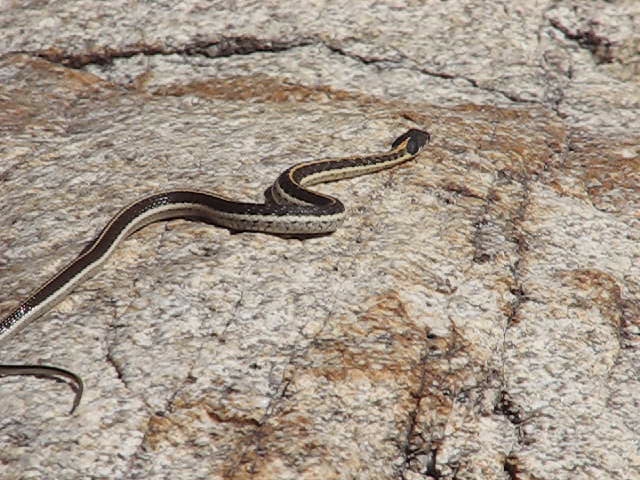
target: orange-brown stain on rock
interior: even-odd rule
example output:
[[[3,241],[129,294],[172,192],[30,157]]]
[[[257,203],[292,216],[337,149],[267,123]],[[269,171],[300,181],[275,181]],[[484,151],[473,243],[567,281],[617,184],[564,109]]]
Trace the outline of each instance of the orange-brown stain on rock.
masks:
[[[550,186],[561,195],[572,196],[590,201],[598,209],[613,213],[627,212],[636,218],[640,218],[640,157],[640,139],[610,140],[603,138],[594,139],[585,135],[576,134],[572,139],[570,151],[566,154],[566,159],[553,174],[549,182]]]
[[[6,57],[2,61],[12,63],[24,70],[25,74],[29,74],[31,81],[36,81],[39,79],[33,78],[33,74],[41,76],[40,80],[49,83],[58,83],[61,89],[48,89],[49,94],[54,95],[64,90],[73,90],[80,94],[82,91],[91,92],[95,92],[100,91],[105,88],[111,89],[117,86],[97,76],[85,71],[68,68],[51,62],[42,58],[28,56],[21,54],[17,54]]]
[[[563,272],[560,274],[569,285],[573,286],[576,290],[575,294],[577,305],[586,309],[597,308],[601,313],[611,324],[617,333],[621,326],[622,314],[624,307],[619,283],[614,277],[607,273],[599,270],[591,269],[580,269]]]
[[[452,392],[457,391],[464,382],[464,367],[452,367],[451,359],[465,356],[468,347],[455,330],[450,338],[433,336],[412,318],[399,294],[392,290],[373,299],[371,306],[355,318],[337,322],[332,334],[313,342],[302,359],[295,361],[285,379],[293,384],[289,391],[285,388],[268,409],[248,416],[228,408],[211,398],[187,399],[181,397],[175,398],[168,412],[150,416],[145,441],[145,447],[154,450],[183,445],[193,445],[194,455],[216,454],[209,461],[211,474],[229,480],[243,480],[251,478],[279,478],[294,471],[311,478],[341,479],[340,465],[328,461],[332,450],[322,439],[331,433],[324,422],[337,422],[332,417],[340,407],[328,401],[358,391],[349,389],[361,379],[388,392],[393,398],[390,412],[381,412],[397,425],[393,430],[405,432],[411,445],[426,448],[432,427],[441,430],[452,407]],[[365,468],[356,451],[343,461],[349,461],[351,469]],[[318,399],[317,394],[330,390],[328,396]],[[209,437],[211,446],[202,441]]]
[[[331,450],[320,442],[314,440],[313,434],[302,424],[296,421],[290,421],[285,417],[280,417],[271,424],[266,424],[245,437],[242,443],[238,443],[238,448],[228,457],[220,474],[226,480],[243,480],[256,478],[275,479],[281,478],[284,471],[289,471],[313,470],[314,466],[322,465],[323,476],[318,478],[339,478],[339,470],[333,468],[325,463],[324,459],[331,458]]]
[[[374,382],[383,380],[404,381],[415,384],[415,365],[420,359],[427,332],[410,318],[404,305],[396,292],[389,292],[382,296],[354,322],[340,324],[339,334],[329,339],[319,339],[308,353],[309,363],[315,366],[306,373],[312,373],[332,381],[345,381],[352,377],[363,376]]]
[[[215,404],[212,400],[205,398],[193,400],[187,400],[178,396],[172,404],[169,412],[153,414],[149,419],[145,443],[146,447],[152,450],[164,449],[167,445],[175,445],[188,443],[199,437],[208,426],[223,425],[223,429],[229,433],[232,437],[244,434],[252,434],[260,425],[259,419],[249,416],[243,416],[237,413],[233,413],[221,405]]]
[[[331,334],[315,340],[297,365],[292,366],[289,376],[294,391],[243,444],[242,453],[229,460],[222,478],[237,480],[252,478],[278,478],[282,468],[302,472],[310,479],[312,471],[320,478],[341,478],[339,465],[327,463],[328,453],[322,443],[323,435],[327,434],[323,418],[329,418],[329,423],[337,421],[331,418],[340,407],[340,396],[350,394],[359,395],[357,385],[363,384],[374,392],[377,385],[393,397],[392,413],[383,413],[391,416],[398,432],[408,432],[407,422],[412,423],[409,435],[412,443],[417,432],[426,432],[436,418],[446,418],[451,409],[451,399],[441,391],[456,390],[455,383],[462,380],[451,370],[450,357],[440,354],[465,355],[462,343],[447,338],[431,336],[427,328],[419,325],[410,315],[398,292],[390,291],[375,298],[370,307],[356,318],[336,322]],[[358,457],[352,454],[346,461],[350,462],[351,469],[366,468]],[[303,388],[317,388],[320,395],[327,395],[319,401],[313,391],[298,391]],[[420,427],[412,426],[414,422],[420,422]],[[294,464],[296,457],[301,465]]]
[[[41,58],[35,58],[22,54],[6,55],[0,61],[0,65],[13,65],[17,71],[11,84],[0,85],[0,107],[0,123],[5,131],[17,130],[21,132],[32,129],[49,130],[59,130],[65,134],[69,128],[67,116],[69,110],[77,104],[79,98],[105,98],[118,93],[118,88],[90,73],[71,69],[55,64]],[[38,83],[39,87],[36,91],[19,86],[30,83]]]
[[[592,269],[581,269],[563,272],[559,274],[566,282],[574,288],[575,305],[586,310],[597,308],[601,314],[612,326],[614,334],[618,337],[621,347],[626,348],[638,348],[640,344],[640,336],[638,332],[640,328],[640,299],[636,297],[624,297],[620,285],[622,281],[603,271]]]
[[[262,75],[223,78],[194,82],[183,85],[174,85],[160,88],[153,90],[153,94],[163,96],[172,96],[195,95],[205,98],[213,98],[234,101],[248,101],[284,103],[282,102],[320,102],[350,100],[361,100],[364,96],[356,93],[352,93],[324,86],[312,87],[291,83],[283,80]]]

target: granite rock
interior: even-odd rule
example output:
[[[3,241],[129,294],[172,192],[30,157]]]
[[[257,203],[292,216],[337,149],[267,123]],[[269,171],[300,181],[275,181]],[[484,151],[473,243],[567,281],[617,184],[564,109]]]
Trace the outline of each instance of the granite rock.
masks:
[[[415,161],[389,171],[317,187],[347,203],[348,219],[334,235],[303,240],[229,231],[185,219],[153,224],[128,238],[101,270],[51,311],[0,346],[2,362],[56,364],[82,375],[87,389],[79,410],[68,416],[72,395],[67,383],[32,377],[0,377],[0,477],[8,479],[76,478],[293,479],[514,479],[640,478],[640,375],[640,179],[638,49],[640,6],[634,1],[399,2],[141,2],[76,0],[64,2],[10,2],[0,7],[0,316],[79,252],[123,205],[156,190],[187,186],[255,202],[283,169],[298,161],[382,151],[408,127],[429,130],[433,142]]]

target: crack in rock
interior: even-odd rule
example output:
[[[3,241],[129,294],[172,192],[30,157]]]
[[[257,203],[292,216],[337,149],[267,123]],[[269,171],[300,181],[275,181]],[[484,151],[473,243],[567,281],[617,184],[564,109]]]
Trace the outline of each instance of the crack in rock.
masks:
[[[119,361],[114,357],[111,346],[111,342],[107,342],[107,347],[105,355],[106,360],[113,368],[119,381],[129,390],[130,388],[126,379],[126,376],[122,367]]]
[[[483,86],[476,80],[466,76],[437,71],[418,66],[415,62],[399,52],[400,60],[376,57],[369,57],[356,54],[334,44],[325,42],[321,42],[326,48],[333,52],[358,61],[366,65],[375,65],[379,64],[394,65],[399,65],[395,68],[407,68],[425,75],[446,80],[461,80],[466,82],[472,87],[490,93],[502,96],[512,102],[517,103],[525,103],[530,104],[541,103],[536,100],[523,98],[515,94],[488,86]],[[413,65],[409,67],[403,64],[402,59],[412,63]]]
[[[560,21],[556,19],[550,19],[551,26],[559,31],[568,39],[576,42],[580,47],[589,51],[595,59],[597,64],[602,64],[613,63],[613,56],[612,49],[613,43],[607,38],[597,34],[594,30],[595,23],[591,22],[588,29],[579,29],[572,31],[569,27],[562,25]]]
[[[46,60],[72,68],[77,69],[90,65],[111,65],[115,60],[129,58],[138,55],[154,56],[159,55],[198,55],[213,58],[230,57],[236,55],[247,55],[259,52],[279,52],[302,46],[310,45],[313,41],[304,38],[297,41],[288,41],[264,39],[251,36],[236,36],[232,37],[221,37],[218,41],[198,40],[191,42],[180,48],[168,48],[164,46],[138,43],[121,48],[100,47],[96,49],[82,53],[69,53],[57,48],[51,48],[35,52],[15,52],[19,53],[31,53]]]
[[[518,459],[514,454],[509,454],[505,459],[503,463],[503,469],[507,476],[508,480],[518,480],[519,476],[519,473],[522,473],[519,463]]]
[[[121,48],[99,47],[82,53],[69,53],[59,48],[53,47],[35,52],[21,51],[12,53],[32,54],[45,60],[71,68],[79,69],[89,65],[112,65],[116,60],[130,58],[137,55],[154,56],[160,55],[165,56],[171,55],[202,56],[209,58],[220,58],[264,52],[276,53],[310,45],[322,45],[332,52],[357,61],[365,65],[397,65],[397,68],[406,68],[428,76],[445,80],[461,80],[466,82],[472,87],[483,91],[501,96],[514,103],[540,103],[536,100],[523,98],[513,93],[480,84],[477,80],[466,76],[437,71],[415,65],[415,62],[400,52],[398,59],[358,55],[332,43],[308,37],[295,40],[283,40],[265,39],[252,36],[224,36],[215,41],[207,40],[195,40],[179,48],[170,48],[165,46],[140,43],[135,43]],[[404,61],[413,63],[407,67]]]

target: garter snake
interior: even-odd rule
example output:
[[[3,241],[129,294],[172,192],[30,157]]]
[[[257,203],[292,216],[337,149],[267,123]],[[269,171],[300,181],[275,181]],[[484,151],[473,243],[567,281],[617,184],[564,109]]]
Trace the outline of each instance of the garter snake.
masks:
[[[291,236],[305,236],[330,233],[336,230],[343,220],[345,209],[341,201],[333,197],[308,190],[308,186],[364,175],[392,167],[412,159],[423,149],[430,139],[429,133],[413,128],[395,139],[389,152],[348,158],[315,160],[299,163],[284,171],[265,193],[265,202],[260,204],[232,201],[207,192],[192,190],[176,190],[160,192],[141,199],[121,209],[102,230],[98,236],[73,260],[55,274],[0,320],[0,344],[17,331],[48,311],[107,260],[119,243],[132,233],[154,222],[177,218],[194,218],[236,231],[252,231]],[[79,404],[83,388],[82,380],[76,374],[61,368],[44,365],[0,365],[0,375],[34,375],[64,378],[73,382],[76,395],[72,410]]]

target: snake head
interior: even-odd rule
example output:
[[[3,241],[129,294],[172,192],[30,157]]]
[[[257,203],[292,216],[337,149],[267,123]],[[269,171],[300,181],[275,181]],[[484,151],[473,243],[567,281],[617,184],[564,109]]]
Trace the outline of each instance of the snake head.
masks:
[[[416,154],[423,149],[426,144],[429,143],[431,137],[428,132],[417,129],[410,129],[395,140],[392,145],[392,149],[395,149],[407,141],[406,146],[407,152],[411,154]]]

